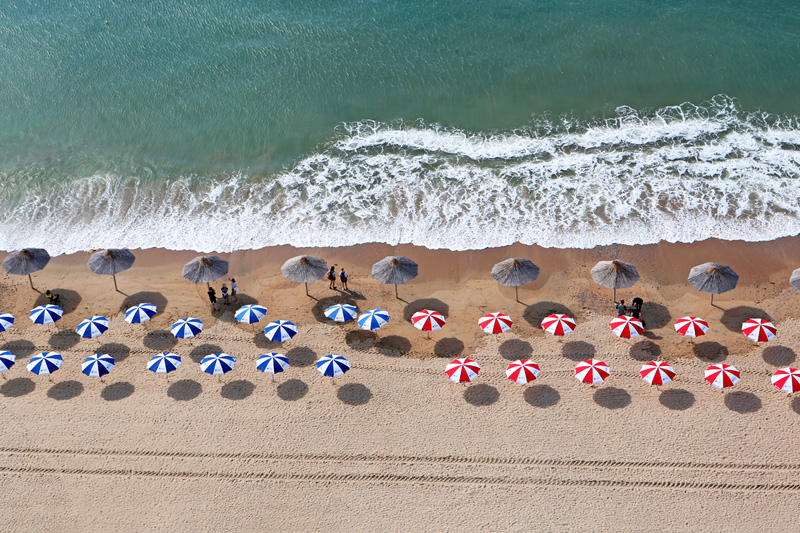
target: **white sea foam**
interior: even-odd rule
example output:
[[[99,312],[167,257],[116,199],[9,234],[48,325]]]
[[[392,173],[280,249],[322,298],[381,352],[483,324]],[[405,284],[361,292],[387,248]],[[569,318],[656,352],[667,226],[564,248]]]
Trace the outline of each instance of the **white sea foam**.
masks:
[[[557,122],[536,121],[536,127],[509,133],[479,134],[422,124],[383,124],[367,121],[347,125],[329,145],[276,175],[255,178],[244,172],[214,178],[186,176],[160,182],[110,174],[71,177],[55,188],[6,186],[0,193],[0,248],[7,250],[36,245],[60,253],[110,246],[228,251],[284,244],[304,247],[349,245],[366,242],[407,243],[458,250],[500,246],[521,242],[553,247],[590,247],[598,245],[696,241],[712,237],[756,241],[800,233],[800,128],[795,118],[742,113],[729,98],[718,98],[705,106],[682,105],[647,114],[620,107],[615,118],[584,125],[565,118]],[[6,184],[24,181],[24,171],[0,178]]]

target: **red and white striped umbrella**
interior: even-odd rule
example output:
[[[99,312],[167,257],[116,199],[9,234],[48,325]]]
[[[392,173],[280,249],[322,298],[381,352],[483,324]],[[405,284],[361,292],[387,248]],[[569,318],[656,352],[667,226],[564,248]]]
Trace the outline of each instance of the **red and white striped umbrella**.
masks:
[[[723,388],[735,385],[740,379],[740,372],[734,366],[722,363],[718,364],[712,365],[705,370],[705,380],[711,384],[714,388]]]
[[[746,321],[742,324],[742,331],[745,336],[755,342],[765,342],[770,340],[776,336],[776,327],[770,322],[766,320],[758,318],[753,318]]]
[[[535,380],[541,372],[539,365],[529,360],[525,359],[523,360],[517,360],[509,364],[506,370],[506,374],[509,379],[514,382],[523,385]]]
[[[708,322],[698,317],[690,316],[686,316],[675,321],[675,328],[676,332],[685,337],[695,338],[704,335],[709,328]]]
[[[579,381],[593,385],[602,384],[610,373],[610,369],[606,363],[602,361],[593,359],[589,359],[581,362],[575,368],[575,376]]]
[[[443,315],[439,312],[425,309],[412,315],[411,321],[416,328],[423,331],[433,331],[440,330],[446,321]]]
[[[543,330],[557,336],[563,336],[573,331],[576,327],[576,321],[567,315],[563,314],[553,314],[544,318],[541,323]]]
[[[505,314],[497,312],[498,313],[490,313],[480,318],[478,322],[479,327],[486,333],[495,334],[503,333],[511,328],[513,322],[509,316]]]
[[[650,361],[642,366],[640,373],[641,377],[647,384],[659,386],[671,382],[675,376],[675,371],[671,365],[662,361]]]
[[[480,365],[474,361],[468,358],[463,358],[459,359],[455,359],[447,365],[445,372],[451,381],[458,383],[469,382],[477,376],[480,370]]]
[[[612,332],[619,337],[624,338],[630,338],[638,336],[642,334],[644,330],[643,326],[640,320],[632,317],[622,316],[618,316],[611,321],[609,325]]]
[[[776,370],[771,379],[774,386],[784,392],[791,394],[800,391],[800,370],[789,367],[785,367]]]

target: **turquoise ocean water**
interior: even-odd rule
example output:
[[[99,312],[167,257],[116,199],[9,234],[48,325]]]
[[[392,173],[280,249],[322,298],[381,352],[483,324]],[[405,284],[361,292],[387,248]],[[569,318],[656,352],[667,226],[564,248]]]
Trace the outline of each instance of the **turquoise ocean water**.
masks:
[[[221,0],[201,2],[157,1],[4,1],[0,2],[0,250],[40,244],[54,253],[117,246],[227,251],[271,245],[326,246],[366,242],[413,243],[436,248],[469,249],[523,242],[563,247],[719,238],[761,240],[800,232],[800,3],[789,1],[652,1]]]

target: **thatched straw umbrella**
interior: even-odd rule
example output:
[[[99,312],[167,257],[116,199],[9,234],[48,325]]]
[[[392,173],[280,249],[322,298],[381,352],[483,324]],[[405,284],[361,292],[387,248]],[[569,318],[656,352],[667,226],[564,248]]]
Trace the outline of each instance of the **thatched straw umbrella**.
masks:
[[[389,256],[374,264],[372,270],[372,277],[384,284],[393,284],[395,287],[395,295],[399,300],[397,285],[406,283],[418,275],[418,264],[409,258],[402,256]]]
[[[217,280],[228,273],[229,262],[219,257],[210,255],[206,256],[198,256],[184,266],[182,271],[183,277],[193,283],[199,283],[206,282],[209,287],[210,282]]]
[[[731,290],[736,287],[739,276],[728,266],[710,262],[696,266],[691,269],[688,279],[698,290],[711,294],[711,303],[713,306],[713,296]]]
[[[798,291],[800,291],[800,267],[792,272],[790,279],[790,283],[792,287],[793,287]]]
[[[30,284],[32,289],[36,290],[32,282],[31,273],[41,270],[49,263],[50,256],[46,250],[35,248],[26,248],[12,253],[3,261],[2,266],[9,274],[20,275],[28,275]]]
[[[323,278],[328,271],[327,264],[323,259],[307,255],[302,255],[290,259],[285,262],[281,268],[281,272],[288,280],[299,283],[305,283],[306,295],[309,296],[307,283],[310,281],[315,281]]]
[[[634,265],[617,260],[611,261],[602,261],[597,263],[591,270],[591,275],[595,283],[604,287],[613,289],[613,298],[616,303],[616,289],[621,288],[627,288],[633,286],[640,278],[638,271]]]
[[[112,275],[114,283],[115,290],[119,292],[115,275],[120,272],[129,269],[135,261],[135,257],[133,253],[126,249],[108,249],[95,252],[91,255],[87,265],[95,274],[106,275]]]
[[[520,258],[511,258],[503,261],[497,264],[492,268],[491,275],[503,286],[515,286],[515,298],[518,302],[518,287],[538,279],[540,269],[531,260]]]

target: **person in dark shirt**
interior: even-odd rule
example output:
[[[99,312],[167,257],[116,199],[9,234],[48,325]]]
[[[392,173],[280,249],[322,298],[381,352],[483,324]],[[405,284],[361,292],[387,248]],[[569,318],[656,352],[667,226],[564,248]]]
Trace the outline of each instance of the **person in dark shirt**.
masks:
[[[621,299],[619,303],[616,307],[618,315],[619,316],[625,316],[627,311],[627,309],[624,303],[624,298],[622,301]]]

